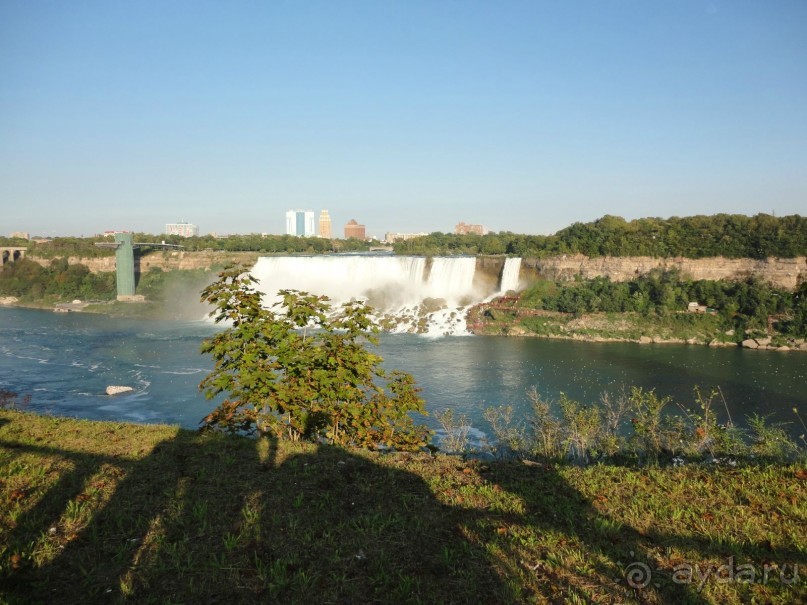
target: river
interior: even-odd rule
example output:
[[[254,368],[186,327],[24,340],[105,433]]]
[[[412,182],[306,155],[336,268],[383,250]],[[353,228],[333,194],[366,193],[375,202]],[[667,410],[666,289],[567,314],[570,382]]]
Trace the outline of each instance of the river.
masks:
[[[524,417],[528,410],[527,389],[534,385],[545,396],[556,400],[560,391],[583,402],[596,402],[601,392],[631,386],[654,389],[686,407],[694,406],[693,389],[696,385],[707,390],[719,386],[734,421],[739,424],[747,413],[770,414],[773,420],[790,423],[790,433],[801,434],[792,407],[800,408],[803,418],[807,409],[807,354],[677,345],[641,345],[629,343],[590,343],[507,337],[454,336],[433,338],[409,334],[383,334],[378,352],[385,358],[385,366],[413,373],[431,412],[449,407],[468,416],[477,431],[488,432],[481,413],[487,407],[511,403]],[[0,388],[31,396],[29,409],[37,412],[105,420],[175,423],[193,429],[213,406],[198,389],[199,382],[212,367],[212,361],[198,352],[202,340],[220,328],[206,321],[184,322],[123,319],[84,313],[62,313],[16,308],[0,308]],[[110,397],[105,394],[106,385],[133,386],[132,393]],[[725,409],[721,399],[716,411],[725,419]],[[433,417],[426,421],[436,428]]]

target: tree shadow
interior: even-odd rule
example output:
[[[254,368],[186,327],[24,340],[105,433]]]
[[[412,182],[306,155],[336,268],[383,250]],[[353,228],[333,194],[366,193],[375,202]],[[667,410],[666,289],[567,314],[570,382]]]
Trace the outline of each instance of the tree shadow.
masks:
[[[447,457],[422,454],[376,455],[327,446],[297,445],[180,431],[139,460],[73,452],[42,446],[0,442],[0,447],[64,456],[74,465],[11,529],[8,553],[38,539],[40,551],[52,548],[39,565],[30,564],[0,573],[0,591],[10,603],[393,603],[482,603],[587,602],[708,603],[695,585],[672,583],[667,570],[657,568],[656,555],[666,547],[682,548],[702,558],[744,557],[748,561],[798,562],[804,554],[754,543],[712,542],[700,538],[617,526],[551,465],[527,466],[520,463],[467,463]],[[111,482],[107,493],[70,536],[64,518],[101,474]],[[652,577],[625,580],[644,564]]]
[[[513,596],[483,551],[460,534],[456,511],[440,503],[420,475],[374,462],[371,456],[326,446],[284,447],[282,459],[274,442],[180,432],[176,438],[160,442],[148,456],[120,470],[122,477],[111,496],[70,540],[61,540],[55,553],[41,566],[29,564],[0,578],[10,603],[167,602],[198,603],[252,603],[256,602],[335,603],[477,602],[512,603]],[[104,456],[82,455],[42,446],[23,446],[18,449],[66,456],[75,465],[17,524],[10,541],[12,549],[56,526],[96,471],[113,463]],[[64,538],[59,530],[47,539]]]
[[[597,510],[593,502],[559,474],[556,467],[550,464],[525,465],[518,462],[504,462],[491,465],[485,477],[504,491],[521,499],[525,511],[519,515],[485,515],[475,520],[477,531],[487,532],[487,540],[499,544],[510,567],[509,574],[530,574],[534,577],[524,583],[538,588],[523,596],[527,601],[544,598],[554,601],[606,602],[610,603],[641,602],[670,604],[714,602],[701,591],[706,583],[728,583],[739,577],[734,588],[749,584],[749,565],[755,566],[751,583],[763,580],[761,568],[769,564],[774,583],[790,584],[804,560],[804,553],[796,548],[774,548],[769,541],[755,542],[751,540],[711,539],[691,534],[638,529],[624,524]],[[512,539],[497,536],[503,527],[507,536],[517,535],[523,527],[544,535],[556,535],[557,551],[530,548],[518,549]],[[689,559],[670,560],[668,554],[673,551],[689,553]],[[576,557],[574,552],[587,554],[585,558]],[[738,569],[747,571],[745,576],[738,576]],[[716,562],[710,568],[704,561]]]

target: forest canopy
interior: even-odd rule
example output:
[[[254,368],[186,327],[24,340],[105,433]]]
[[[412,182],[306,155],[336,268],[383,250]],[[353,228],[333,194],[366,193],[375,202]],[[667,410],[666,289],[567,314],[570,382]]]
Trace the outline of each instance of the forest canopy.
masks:
[[[762,214],[754,216],[720,214],[712,216],[673,217],[668,219],[645,218],[628,221],[620,217],[607,215],[590,223],[575,223],[550,236],[517,234],[509,232],[490,233],[483,236],[474,234],[458,235],[437,233],[395,244],[395,252],[401,254],[449,255],[454,254],[506,254],[524,257],[544,257],[568,254],[580,254],[591,257],[608,256],[634,256],[702,258],[720,256],[731,258],[760,258],[775,257],[790,258],[807,255],[807,218],[797,215],[778,217]]]

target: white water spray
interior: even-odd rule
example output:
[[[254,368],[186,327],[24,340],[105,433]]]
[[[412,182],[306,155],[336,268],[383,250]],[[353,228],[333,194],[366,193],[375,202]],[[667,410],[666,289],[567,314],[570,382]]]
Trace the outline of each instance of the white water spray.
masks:
[[[434,257],[429,263],[424,257],[372,255],[260,257],[250,273],[259,280],[259,287],[264,294],[266,305],[277,301],[277,292],[282,289],[293,289],[328,296],[335,306],[354,299],[366,301],[377,311],[376,320],[386,330],[394,332],[412,332],[429,335],[466,334],[467,330],[465,319],[468,306],[478,303],[495,292],[482,292],[475,286],[476,262],[475,257]]]

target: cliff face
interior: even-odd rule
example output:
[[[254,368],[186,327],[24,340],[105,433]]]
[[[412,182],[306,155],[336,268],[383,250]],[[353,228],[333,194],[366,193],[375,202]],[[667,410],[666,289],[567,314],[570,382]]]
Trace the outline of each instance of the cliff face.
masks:
[[[142,272],[146,272],[154,268],[159,268],[165,271],[180,270],[210,269],[232,263],[245,263],[250,266],[255,263],[260,254],[252,252],[222,252],[218,251],[202,252],[169,251],[163,252],[157,251],[135,256],[135,266]],[[96,258],[82,258],[72,257],[68,258],[68,264],[84,264],[93,273],[115,271],[115,256]],[[27,257],[45,266],[50,264],[51,260],[31,256]]]
[[[526,258],[521,261],[521,284],[526,285],[538,278],[568,280],[578,275],[584,278],[603,276],[615,281],[627,281],[657,268],[668,270],[675,269],[694,280],[738,280],[753,276],[782,289],[792,290],[807,279],[807,256],[787,259],[771,258],[762,260],[748,259],[731,259],[719,257],[699,259],[636,257],[603,257],[591,258],[581,255],[567,255],[542,259]],[[136,263],[142,272],[158,267],[166,271],[180,269],[208,269],[236,262],[253,265],[261,254],[253,252],[196,252],[172,251],[147,253],[136,257]],[[475,280],[483,291],[495,290],[504,264],[504,257],[479,256],[477,260],[477,273]],[[115,256],[88,259],[68,258],[70,264],[83,263],[93,272],[115,271]],[[47,266],[51,259],[27,257]]]
[[[654,269],[677,270],[683,275],[695,280],[739,280],[754,276],[780,289],[793,290],[807,278],[807,256],[787,259],[771,258],[762,260],[748,259],[731,259],[719,257],[701,259],[634,257],[605,257],[591,258],[581,255],[569,255],[544,259],[524,259],[522,266],[522,280],[525,272],[550,279],[562,280],[571,279],[577,274],[586,279],[601,276],[608,277],[613,281],[626,281],[647,273]]]

